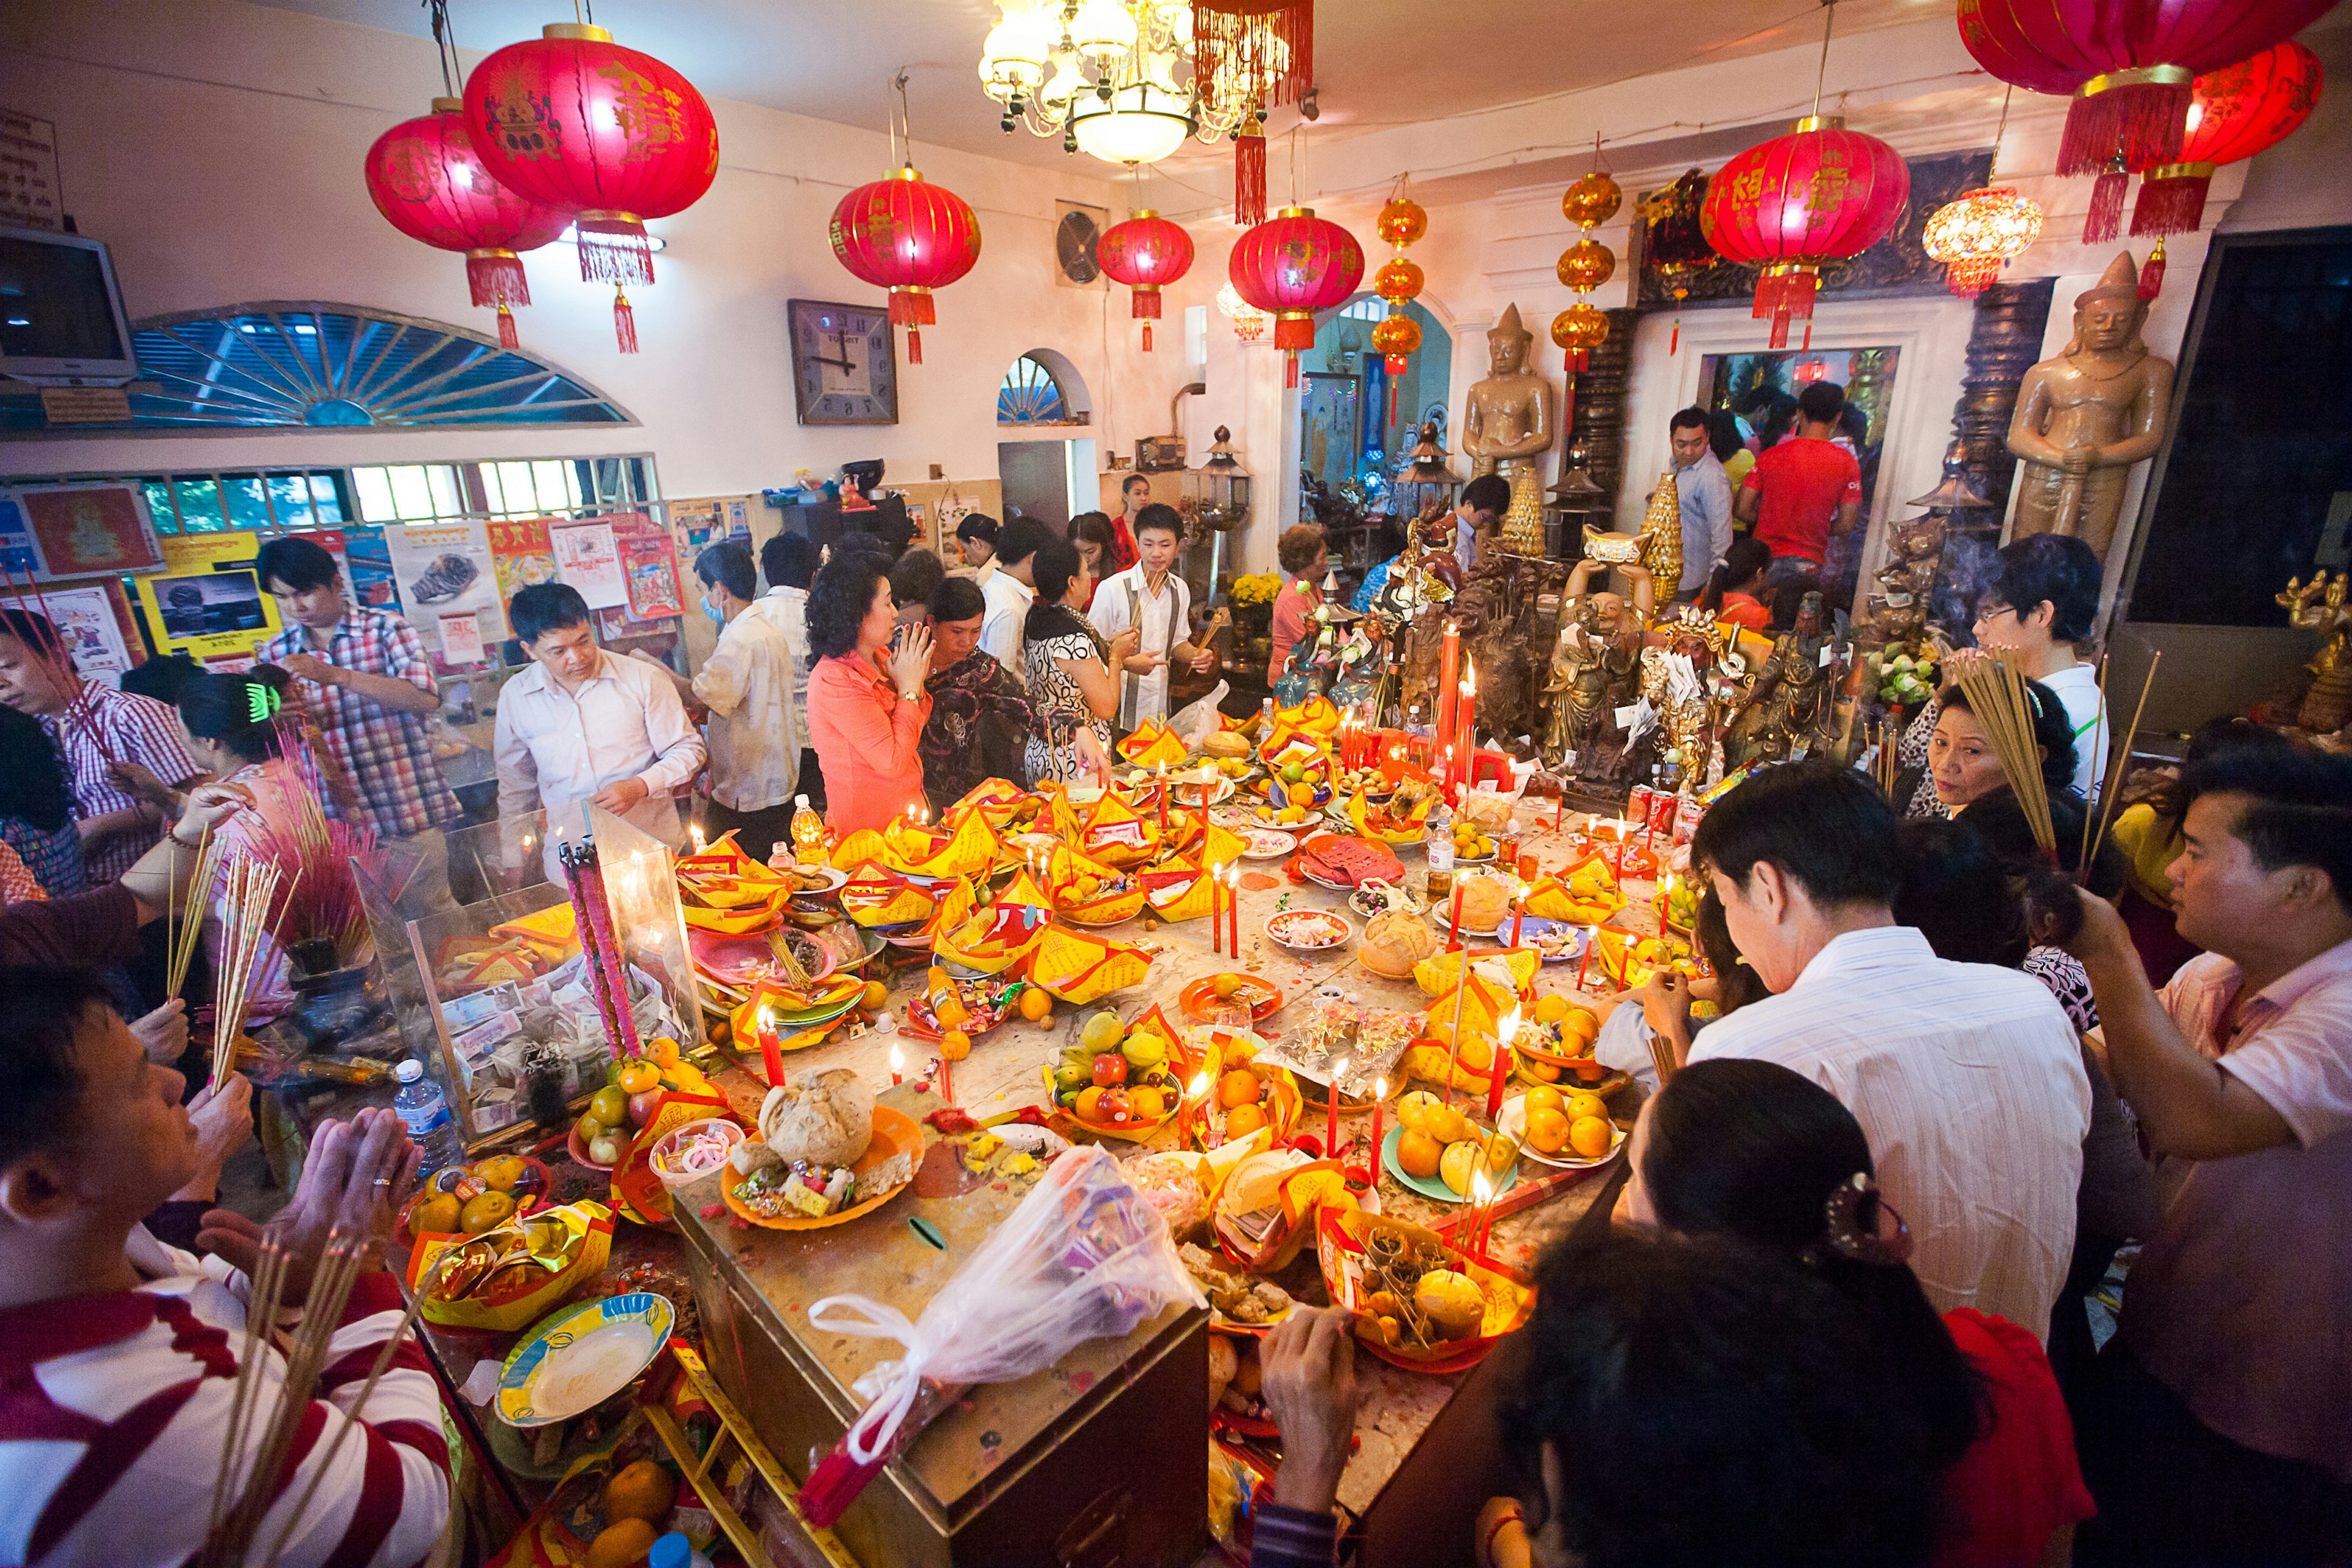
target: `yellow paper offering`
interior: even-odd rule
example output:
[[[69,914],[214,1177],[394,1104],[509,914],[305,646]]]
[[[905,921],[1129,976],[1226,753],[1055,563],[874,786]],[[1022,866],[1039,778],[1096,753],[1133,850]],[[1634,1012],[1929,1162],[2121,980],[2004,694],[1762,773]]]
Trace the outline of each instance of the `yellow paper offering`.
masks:
[[[1143,981],[1152,959],[1136,947],[1086,932],[1047,926],[1027,956],[1025,977],[1057,998],[1075,1005],[1085,1005]]]

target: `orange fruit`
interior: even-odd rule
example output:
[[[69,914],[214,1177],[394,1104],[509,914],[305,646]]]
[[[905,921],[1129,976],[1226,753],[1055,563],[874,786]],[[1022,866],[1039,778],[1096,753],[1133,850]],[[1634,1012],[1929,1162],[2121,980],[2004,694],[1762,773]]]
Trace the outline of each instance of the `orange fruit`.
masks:
[[[878,1011],[887,1005],[889,993],[887,987],[879,981],[867,981],[861,996],[861,1005],[866,1011]]]
[[[1129,1091],[1130,1109],[1134,1119],[1139,1122],[1157,1122],[1166,1114],[1166,1099],[1162,1092],[1155,1088],[1146,1086],[1130,1088]]]
[[[1557,1065],[1533,1057],[1522,1055],[1521,1059],[1521,1068],[1528,1076],[1545,1084],[1557,1082],[1563,1075],[1563,1068]]]
[[[491,1229],[511,1216],[516,1205],[510,1194],[489,1190],[464,1203],[457,1227],[463,1234],[475,1235]]]
[[[608,1525],[625,1520],[641,1520],[656,1526],[667,1517],[676,1498],[677,1483],[667,1471],[652,1460],[640,1458],[610,1477],[604,1491],[603,1510]]]
[[[1019,1009],[1024,1018],[1033,1021],[1042,1021],[1050,1017],[1052,1003],[1050,995],[1041,988],[1031,985],[1021,993]]]
[[[441,1194],[416,1205],[411,1213],[410,1232],[412,1240],[428,1232],[443,1234],[457,1233],[459,1229],[462,1204],[454,1194]]]
[[[1525,1109],[1530,1117],[1538,1109],[1549,1109],[1556,1111],[1564,1110],[1564,1097],[1559,1089],[1549,1085],[1543,1085],[1530,1089],[1525,1095]]]
[[[1073,1105],[1074,1114],[1081,1121],[1094,1121],[1098,1120],[1098,1107],[1105,1089],[1100,1087],[1090,1087],[1079,1091]]]
[[[1227,1109],[1225,1119],[1224,1135],[1229,1141],[1249,1136],[1265,1126],[1265,1118],[1262,1110],[1255,1103]]]
[[[1581,1007],[1572,1007],[1560,1022],[1563,1035],[1573,1035],[1588,1042],[1595,1038],[1600,1029],[1599,1019],[1591,1010]]]
[[[1235,1068],[1225,1073],[1220,1081],[1218,1090],[1220,1106],[1229,1110],[1255,1104],[1260,1095],[1260,1080],[1255,1073],[1246,1068]]]
[[[658,1537],[654,1525],[641,1519],[628,1518],[608,1525],[590,1545],[585,1560],[585,1568],[635,1568],[645,1562],[651,1547]]]
[[[1526,1126],[1526,1137],[1529,1146],[1540,1153],[1554,1154],[1567,1145],[1570,1127],[1566,1117],[1556,1108],[1538,1107],[1528,1110]]]
[[[1580,1118],[1594,1118],[1606,1120],[1608,1114],[1604,1104],[1599,1096],[1587,1091],[1578,1090],[1566,1096],[1560,1109],[1571,1122]]]
[[[1517,1147],[1507,1138],[1496,1132],[1486,1140],[1486,1158],[1488,1171],[1497,1175],[1508,1169],[1517,1160]]]
[[[1428,1131],[1418,1129],[1408,1129],[1400,1136],[1395,1155],[1399,1167],[1408,1174],[1419,1178],[1427,1178],[1437,1173],[1443,1156],[1444,1145]]]
[[[1462,1037],[1456,1061],[1459,1068],[1483,1075],[1489,1071],[1494,1058],[1495,1041],[1488,1035],[1465,1030]]]
[[[1569,1131],[1570,1142],[1580,1158],[1597,1159],[1608,1153],[1613,1139],[1612,1125],[1601,1117],[1586,1116],[1578,1118],[1570,1123]]]
[[[1454,1027],[1451,1022],[1443,1020],[1428,1024],[1423,1037],[1442,1048],[1451,1050],[1454,1037]]]
[[[961,1029],[950,1029],[941,1038],[941,1053],[943,1059],[952,1062],[965,1059],[971,1053],[972,1043],[969,1035]]]

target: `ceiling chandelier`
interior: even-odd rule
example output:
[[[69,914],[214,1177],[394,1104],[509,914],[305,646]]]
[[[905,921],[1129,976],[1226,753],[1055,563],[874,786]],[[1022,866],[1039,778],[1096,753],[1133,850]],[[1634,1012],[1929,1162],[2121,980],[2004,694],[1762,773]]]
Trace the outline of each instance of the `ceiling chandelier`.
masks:
[[[985,92],[1003,108],[1000,126],[1009,133],[1017,123],[1041,138],[1059,136],[1066,152],[1083,152],[1108,163],[1134,165],[1164,160],[1193,137],[1209,143],[1254,127],[1262,109],[1228,72],[1211,71],[1204,81],[1193,68],[1193,8],[1183,0],[997,0],[999,19],[986,37],[977,71]]]

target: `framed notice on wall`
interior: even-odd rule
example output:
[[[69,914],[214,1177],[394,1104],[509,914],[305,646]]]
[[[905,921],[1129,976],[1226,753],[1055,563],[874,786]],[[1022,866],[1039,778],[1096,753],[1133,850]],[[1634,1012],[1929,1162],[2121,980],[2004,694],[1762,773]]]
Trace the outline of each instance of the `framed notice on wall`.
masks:
[[[385,529],[384,539],[407,616],[434,657],[437,672],[450,673],[479,664],[483,656],[475,651],[509,636],[486,523],[478,519],[467,521],[404,524]],[[452,654],[451,647],[476,657],[461,660]]]
[[[273,600],[263,592],[253,566],[261,542],[256,532],[228,532],[175,535],[163,542],[163,572],[138,579],[139,595],[158,649],[163,654],[184,653],[207,668],[229,670],[249,668],[256,649],[282,629]]]
[[[41,577],[50,580],[151,572],[165,566],[165,559],[142,494],[124,484],[19,488],[13,493],[39,559]]]

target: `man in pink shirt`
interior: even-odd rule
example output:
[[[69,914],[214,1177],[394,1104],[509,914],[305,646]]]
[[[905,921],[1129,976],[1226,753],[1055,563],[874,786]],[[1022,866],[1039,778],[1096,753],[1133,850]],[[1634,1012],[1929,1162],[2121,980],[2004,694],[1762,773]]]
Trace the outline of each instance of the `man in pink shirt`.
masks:
[[[1768,581],[1777,584],[1801,574],[1819,575],[1828,556],[1832,533],[1843,537],[1858,526],[1862,497],[1859,468],[1853,454],[1832,442],[1845,402],[1842,386],[1826,381],[1809,384],[1799,396],[1799,430],[1760,454],[1734,499],[1734,516],[1773,551]]]
[[[2115,1080],[2158,1159],[2166,1212],[2126,1279],[2120,1327],[2077,1414],[2084,1471],[2102,1510],[2079,1539],[2077,1563],[2339,1563],[2352,1548],[2352,760],[2303,749],[2221,755],[2189,771],[2183,853],[2169,868],[2179,934],[2206,949],[2158,994],[2146,979],[2121,917],[2105,901],[2084,896],[2083,930],[2071,947],[2090,973]]]

